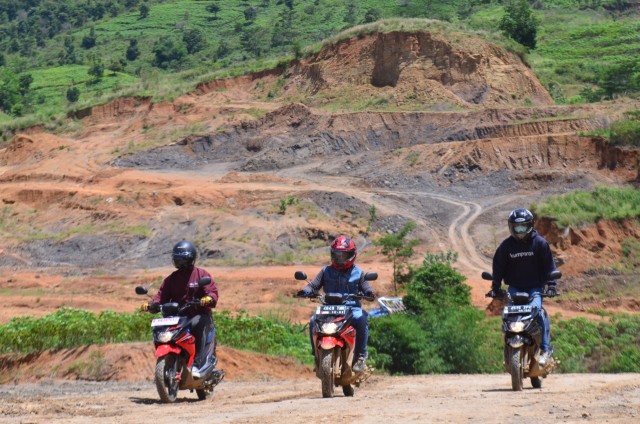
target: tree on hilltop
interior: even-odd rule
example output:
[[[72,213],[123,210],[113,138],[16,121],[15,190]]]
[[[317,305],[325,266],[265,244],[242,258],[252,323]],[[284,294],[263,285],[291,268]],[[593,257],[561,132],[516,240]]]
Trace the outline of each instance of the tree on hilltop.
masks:
[[[506,35],[522,45],[531,49],[535,49],[536,45],[536,39],[539,22],[527,0],[513,0],[505,6],[505,13],[499,23],[499,29],[503,31]]]

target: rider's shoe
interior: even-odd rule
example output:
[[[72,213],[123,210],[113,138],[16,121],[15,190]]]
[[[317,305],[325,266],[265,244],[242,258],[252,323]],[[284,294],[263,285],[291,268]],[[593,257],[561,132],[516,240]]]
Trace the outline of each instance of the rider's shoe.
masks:
[[[539,365],[543,367],[548,363],[551,356],[550,352],[548,351],[542,351],[542,353],[541,353],[538,361]]]
[[[364,371],[365,367],[366,357],[364,356],[359,356],[357,360],[353,365],[351,370],[355,373],[361,373]]]
[[[199,379],[201,376],[199,368],[195,367],[197,366],[192,366],[191,374],[194,379]]]

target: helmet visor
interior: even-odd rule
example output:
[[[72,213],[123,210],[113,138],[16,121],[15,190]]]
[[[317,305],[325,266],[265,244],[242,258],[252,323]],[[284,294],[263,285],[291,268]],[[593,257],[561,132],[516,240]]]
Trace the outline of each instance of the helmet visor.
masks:
[[[353,258],[354,254],[354,250],[348,250],[344,251],[332,251],[331,254],[332,262],[333,262],[338,265],[343,265]]]
[[[524,225],[515,225],[517,226],[513,226],[513,229],[514,233],[519,234],[525,234],[529,232],[531,228],[530,226]]]

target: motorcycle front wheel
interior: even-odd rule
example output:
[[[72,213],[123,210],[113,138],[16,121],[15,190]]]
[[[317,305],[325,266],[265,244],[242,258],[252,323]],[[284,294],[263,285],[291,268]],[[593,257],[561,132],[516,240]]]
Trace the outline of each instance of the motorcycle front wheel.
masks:
[[[352,385],[348,384],[348,385],[342,385],[343,393],[346,397],[350,397],[354,396],[354,392],[355,392],[354,388]]]
[[[538,377],[531,377],[530,379],[533,388],[538,388],[538,389],[542,387],[542,378]]]
[[[177,380],[178,366],[179,361],[177,355],[173,354],[169,354],[162,357],[157,360],[155,372],[155,384],[162,403],[172,403],[176,400],[179,388],[179,381]]]
[[[319,349],[320,357],[320,365],[322,388],[322,392],[323,398],[329,398],[333,397],[334,393],[335,385],[335,377],[333,367],[333,350],[329,350]]]
[[[511,348],[510,357],[510,372],[511,376],[512,388],[515,391],[523,391],[523,367],[521,361],[521,349]]]

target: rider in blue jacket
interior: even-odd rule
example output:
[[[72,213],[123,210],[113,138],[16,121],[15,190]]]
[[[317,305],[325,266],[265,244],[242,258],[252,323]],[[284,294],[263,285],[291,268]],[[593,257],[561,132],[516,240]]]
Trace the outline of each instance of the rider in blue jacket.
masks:
[[[357,294],[361,293],[370,298],[374,298],[374,292],[369,282],[364,280],[364,271],[354,264],[357,254],[355,243],[351,238],[343,235],[336,238],[331,244],[331,266],[325,266],[307,286],[297,294],[301,296],[306,297],[322,288],[327,293]],[[351,370],[357,373],[364,371],[365,363],[367,356],[368,328],[367,313],[362,308],[359,300],[351,300],[349,304],[353,313],[353,324],[356,330],[356,339],[354,351],[354,362]],[[310,322],[310,330],[315,324]]]
[[[542,292],[552,297],[557,294],[555,281],[548,281],[549,274],[556,270],[556,265],[548,242],[533,229],[534,217],[528,209],[518,208],[509,213],[508,224],[511,235],[502,242],[497,249],[493,258],[492,283],[492,289],[487,295],[491,297],[498,297],[502,294],[501,284],[503,280],[508,287],[509,293],[526,292],[533,296],[532,304],[542,310]],[[550,357],[549,345],[550,339],[549,331],[550,327],[549,319],[547,314],[540,314],[539,317],[543,330],[539,363],[542,367],[547,363]]]

